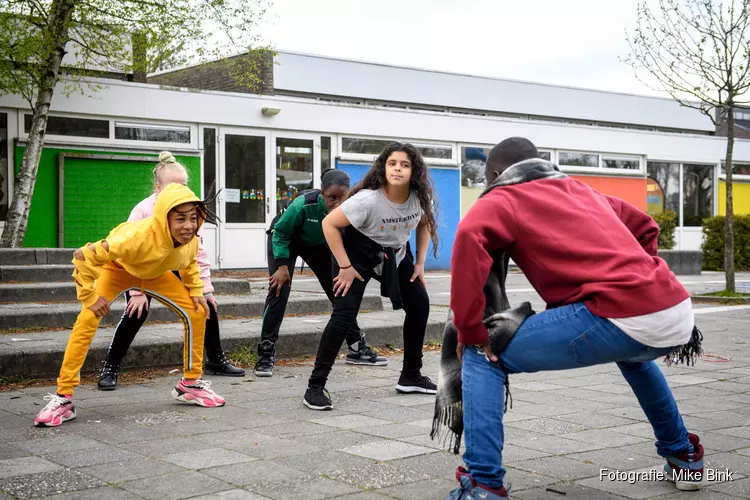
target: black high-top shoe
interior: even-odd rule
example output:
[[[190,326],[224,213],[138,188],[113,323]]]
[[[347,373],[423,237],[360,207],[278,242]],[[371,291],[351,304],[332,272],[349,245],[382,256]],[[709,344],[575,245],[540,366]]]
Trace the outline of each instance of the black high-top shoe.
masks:
[[[262,342],[258,346],[258,360],[254,369],[254,374],[259,377],[271,377],[273,374],[273,369],[275,361],[275,344],[267,340]]]
[[[243,377],[246,373],[244,369],[232,365],[226,357],[224,351],[220,349],[212,352],[207,352],[207,361],[205,364],[205,371],[213,375],[236,377]]]
[[[115,364],[109,361],[109,358],[108,358],[102,362],[102,369],[101,369],[97,385],[99,390],[106,391],[116,390],[119,371],[120,364]]]

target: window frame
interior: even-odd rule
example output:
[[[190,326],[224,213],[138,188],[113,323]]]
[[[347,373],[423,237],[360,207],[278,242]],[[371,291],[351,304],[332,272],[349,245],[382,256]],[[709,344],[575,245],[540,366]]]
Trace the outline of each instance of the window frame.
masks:
[[[726,182],[726,173],[722,171],[725,169],[725,162],[723,159],[718,162],[717,168],[718,170],[718,180]],[[750,182],[750,175],[746,174],[732,174],[733,182],[737,181],[740,182]],[[743,161],[735,162],[733,160],[733,164],[750,165],[750,162],[741,162]]]
[[[427,157],[423,157],[427,166],[440,166],[454,168],[459,168],[458,149],[455,142],[451,143],[439,141],[423,140],[413,140],[401,138],[395,138],[379,136],[370,136],[351,134],[339,134],[336,140],[339,153],[339,159],[343,161],[354,161],[372,163],[378,154],[349,153],[344,151],[343,146],[343,141],[345,138],[360,139],[369,139],[378,141],[395,142],[407,142],[419,148],[430,147],[450,148],[452,159],[443,159]]]
[[[193,141],[193,129],[188,125],[169,125],[129,120],[125,121],[113,120],[112,131],[111,138],[116,141],[123,142],[153,143],[170,145],[177,144],[185,146],[190,145]],[[187,131],[189,135],[189,142],[158,141],[150,141],[134,139],[118,139],[115,134],[118,127],[123,128],[147,129],[162,130]]]
[[[563,172],[594,175],[634,177],[641,177],[646,175],[646,159],[645,155],[629,155],[625,154],[609,153],[598,151],[589,151],[562,149],[555,149],[554,162]],[[594,167],[561,165],[559,159],[560,153],[589,154],[593,154],[598,155],[598,165]],[[608,168],[603,166],[604,159],[611,160],[639,161],[639,169],[628,169]]]

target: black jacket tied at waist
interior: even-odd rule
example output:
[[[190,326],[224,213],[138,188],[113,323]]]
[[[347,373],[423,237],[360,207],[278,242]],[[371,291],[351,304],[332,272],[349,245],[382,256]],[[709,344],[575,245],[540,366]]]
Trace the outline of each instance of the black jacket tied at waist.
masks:
[[[394,310],[403,309],[403,304],[399,285],[398,264],[396,254],[399,250],[380,245],[353,227],[349,226],[342,231],[344,247],[352,265],[359,274],[364,277],[372,272],[382,262],[383,266],[380,280],[381,286],[381,296],[390,298]],[[408,242],[407,243],[405,258],[414,259]],[[334,276],[338,274],[339,268],[334,258]]]

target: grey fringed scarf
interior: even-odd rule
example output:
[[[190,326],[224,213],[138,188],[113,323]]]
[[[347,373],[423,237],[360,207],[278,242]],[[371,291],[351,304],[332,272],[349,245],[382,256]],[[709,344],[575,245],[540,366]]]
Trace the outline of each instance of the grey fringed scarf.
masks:
[[[452,322],[452,311],[449,311],[448,321],[445,328],[441,354],[440,369],[432,429],[430,435],[432,439],[443,437],[448,438],[454,454],[459,453],[463,431],[463,418],[461,364],[457,356],[458,332]],[[512,310],[505,289],[509,257],[500,251],[493,255],[493,265],[483,291],[486,299],[484,322],[487,328],[493,352],[499,356],[523,322],[535,313],[527,301]],[[548,178],[566,178],[566,174],[560,172],[556,165],[544,160],[534,159],[518,163],[509,168],[499,176],[497,180],[484,191],[480,197],[484,196],[494,188]],[[690,362],[694,364],[695,360],[701,353],[702,333],[695,327],[689,343],[676,349],[665,358],[666,364]],[[506,412],[509,399],[512,405],[509,388],[509,378],[506,377]],[[446,436],[443,427],[447,427],[450,433]]]

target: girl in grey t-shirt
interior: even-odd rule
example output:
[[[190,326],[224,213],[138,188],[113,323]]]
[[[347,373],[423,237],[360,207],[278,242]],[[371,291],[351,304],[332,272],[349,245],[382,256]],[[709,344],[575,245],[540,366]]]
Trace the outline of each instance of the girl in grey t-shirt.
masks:
[[[436,255],[438,240],[433,202],[433,192],[427,169],[419,151],[410,144],[392,143],[380,154],[361,182],[354,187],[349,198],[323,220],[323,231],[338,268],[338,275],[334,279],[333,313],[323,333],[315,364],[304,399],[304,404],[314,410],[332,410],[330,395],[325,388],[326,381],[347,332],[355,322],[367,283],[372,277],[382,282],[395,281],[388,286],[397,287],[398,298],[406,314],[404,325],[404,359],[401,375],[396,386],[397,392],[435,394],[436,386],[429,378],[422,375],[422,350],[430,306],[424,280],[424,266],[430,240]],[[355,231],[359,239],[370,250],[375,249],[375,258],[353,262],[345,247],[342,230]],[[417,249],[415,262],[409,244],[410,236],[416,230]],[[386,257],[396,260],[386,264]]]

